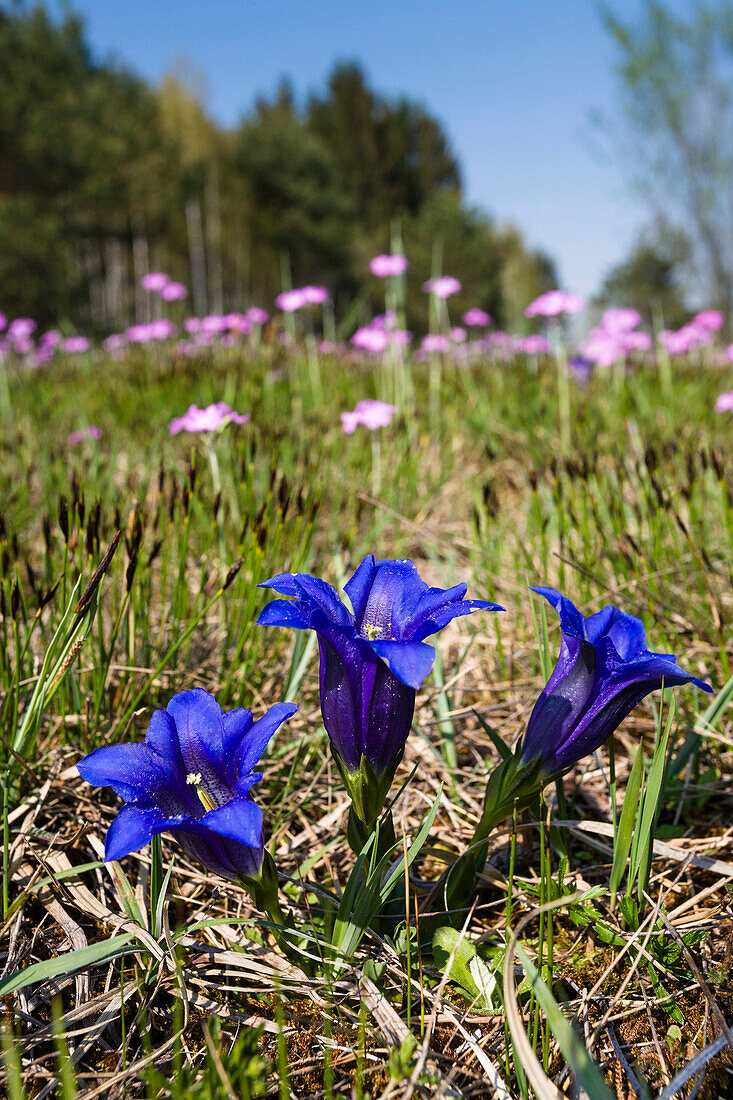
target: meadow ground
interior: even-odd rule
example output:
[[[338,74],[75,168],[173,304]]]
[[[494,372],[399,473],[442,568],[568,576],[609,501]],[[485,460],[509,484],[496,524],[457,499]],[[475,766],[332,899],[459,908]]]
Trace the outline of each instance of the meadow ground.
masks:
[[[571,387],[568,419],[559,423],[556,364],[548,357],[390,364],[272,344],[180,356],[166,349],[131,349],[124,358],[73,355],[36,371],[10,369],[3,407],[0,647],[4,817],[2,972],[5,1086],[10,1097],[409,1096],[550,1096],[592,1076],[582,1049],[589,1049],[613,1094],[711,1097],[730,1095],[733,842],[733,724],[730,711],[733,509],[733,415],[713,410],[730,377],[705,351],[676,359],[668,372],[641,361],[625,372],[599,370],[586,388]],[[365,554],[413,559],[426,581],[444,587],[467,580],[470,593],[507,608],[456,620],[439,636],[435,671],[418,695],[414,726],[394,788],[398,856],[440,794],[431,835],[402,891],[402,919],[373,921],[342,966],[322,957],[355,859],[344,840],[348,803],[321,724],[315,638],[253,624],[269,595],[255,584],[279,572],[303,570],[341,586]],[[103,864],[104,837],[120,800],[81,781],[74,765],[94,747],[142,738],[153,708],[194,685],[211,691],[224,708],[246,706],[258,715],[277,700],[296,700],[301,708],[270,744],[257,794],[287,907],[311,938],[303,968],[284,958],[244,890],[201,869],[164,836],[161,885],[148,847],[116,864]],[[487,726],[509,747],[519,738],[559,647],[559,630],[529,585],[557,586],[586,613],[611,603],[644,619],[649,645],[715,687],[711,697],[690,686],[646,699],[619,728],[612,762],[605,748],[545,792],[546,819],[525,810],[493,833],[481,889],[459,926],[480,953],[446,979],[416,916],[437,873],[469,842],[498,751]],[[645,897],[624,881],[616,901],[607,893],[618,837],[609,779],[620,810],[638,744],[643,744],[647,786],[655,843]],[[168,435],[171,418],[221,399],[252,419],[210,435]],[[344,435],[339,413],[373,396],[399,405],[391,426]],[[518,950],[540,970],[544,985],[517,975],[507,1002],[501,978],[507,939],[525,916]],[[122,540],[76,624],[73,609],[118,530]],[[703,1077],[684,1068],[715,1043]],[[519,1034],[535,1049],[547,1085],[537,1078]],[[69,442],[69,434],[93,423],[102,437]],[[668,752],[653,753],[670,716]],[[552,913],[532,912],[554,898]]]

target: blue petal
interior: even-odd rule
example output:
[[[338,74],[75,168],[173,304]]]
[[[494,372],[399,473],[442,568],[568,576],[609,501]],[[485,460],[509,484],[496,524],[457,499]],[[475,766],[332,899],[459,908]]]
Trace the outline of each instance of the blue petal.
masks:
[[[228,775],[224,753],[224,733],[223,712],[213,696],[200,688],[177,693],[168,703],[167,710],[175,720],[184,767],[187,774],[200,774],[202,788],[219,804],[227,801],[234,795],[234,788]]]
[[[208,812],[201,820],[200,825],[221,836],[228,838],[248,847],[256,848],[262,843],[263,833],[263,815],[259,805],[248,799],[236,798],[224,805]]]
[[[242,740],[252,728],[254,723],[251,711],[242,708],[238,708],[231,711],[223,713],[223,753],[225,758],[235,754]]]
[[[274,600],[266,605],[259,614],[256,625],[268,625],[299,629],[309,629],[311,625],[310,619],[311,612],[309,607],[301,601],[283,600]]]
[[[357,624],[360,633],[366,637],[372,630],[376,637],[382,639],[403,640],[409,628],[412,609],[427,591],[427,585],[419,576],[414,561],[406,560],[383,560],[377,561],[369,593],[363,608],[362,615]]]
[[[257,587],[269,588],[283,595],[297,598],[299,594],[295,579],[295,575],[290,573],[284,573],[275,576],[265,581],[259,583]]]
[[[355,618],[357,622],[361,621],[367,601],[375,571],[375,557],[371,554],[364,558],[348,582],[344,585],[344,589],[350,600]]]
[[[470,614],[477,610],[505,611],[504,607],[486,601],[478,600],[462,600],[447,604],[436,611],[432,616],[425,618],[415,630],[413,636],[415,640],[421,640],[434,634],[443,629],[454,618]]]
[[[296,574],[295,579],[300,590],[299,594],[302,601],[311,605],[313,609],[321,612],[325,617],[343,625],[351,625],[351,616],[343,603],[334,587],[320,579],[307,574]]]
[[[597,654],[592,644],[563,633],[563,642],[559,659],[551,677],[538,699],[530,717],[522,746],[522,759],[528,762],[541,755],[545,772],[550,775],[558,770],[557,754],[571,737],[577,725],[583,721],[586,708],[592,700],[597,679]]]
[[[319,672],[321,708],[324,724],[335,751],[350,773],[358,770],[364,747],[365,733],[362,701],[365,694],[370,694],[379,660],[369,647],[343,632],[334,631],[332,637],[319,632],[320,668]]]
[[[288,703],[280,703],[274,705],[259,719],[252,726],[246,733],[238,748],[236,756],[236,766],[238,778],[248,775],[254,766],[260,759],[269,741],[279,726],[296,713],[299,708],[296,704]]]
[[[124,805],[120,810],[108,830],[105,841],[105,861],[119,860],[149,843],[152,837],[181,824],[183,817],[168,817],[157,807],[140,807],[132,805]]]
[[[170,778],[160,760],[146,743],[130,743],[98,748],[77,763],[77,769],[84,780],[95,786],[109,786],[126,802],[150,802],[155,795],[170,782]]]
[[[404,642],[388,640],[376,640],[368,643],[371,649],[386,663],[393,675],[405,685],[414,689],[419,688],[430,672],[435,658],[435,648],[423,642]]]
[[[171,715],[166,710],[158,709],[153,712],[145,734],[145,743],[162,759],[168,761],[175,770],[179,772],[182,767],[178,737],[175,723]]]
[[[256,784],[262,781],[263,776],[261,772],[250,772],[241,776],[236,783],[236,796],[245,798]]]
[[[647,648],[644,624],[639,618],[621,611],[610,605],[586,619],[587,636],[592,643],[598,644],[602,637],[610,637],[619,656],[626,661],[640,657],[648,653]]]
[[[414,619],[415,624],[427,618],[431,617],[446,605],[463,600],[467,590],[467,586],[464,582],[447,589],[430,588],[422,595],[415,606]]]
[[[311,610],[318,609],[327,617],[342,623],[350,622],[349,612],[342,602],[333,586],[308,574],[299,573],[295,574],[281,574],[262,583],[257,587],[271,588],[283,595],[291,596]],[[276,605],[280,611],[286,606],[278,601],[265,607],[257,622],[263,625],[299,626],[299,623],[291,620],[280,622],[264,617],[264,612]],[[307,610],[301,605],[301,613]],[[304,629],[310,624],[305,622]]]
[[[558,614],[562,632],[580,639],[586,639],[585,619],[582,614],[569,599],[556,590],[551,588],[539,586],[531,586],[531,590],[541,595],[551,604]]]
[[[401,756],[411,728],[415,702],[415,689],[405,684],[393,674],[382,660],[376,662],[373,676],[368,674],[364,677],[362,696],[362,752],[379,776],[394,766],[395,760]]]

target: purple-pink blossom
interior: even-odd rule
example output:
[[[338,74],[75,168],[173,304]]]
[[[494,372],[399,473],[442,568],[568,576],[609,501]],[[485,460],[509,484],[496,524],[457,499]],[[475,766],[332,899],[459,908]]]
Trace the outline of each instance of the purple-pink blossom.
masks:
[[[307,285],[306,286],[282,292],[275,300],[275,304],[284,312],[295,312],[307,306],[323,304],[329,300],[329,292],[324,286]]]
[[[372,325],[358,328],[351,338],[351,344],[356,347],[374,354],[378,354],[384,352],[390,344],[390,334],[383,328]]]
[[[210,314],[201,319],[200,326],[201,333],[208,336],[218,335],[227,330],[227,323],[225,317],[217,314]]]
[[[467,335],[466,330],[458,325],[450,329],[450,337],[453,342],[457,344],[465,342]]]
[[[470,327],[488,327],[491,322],[491,318],[489,314],[478,307],[474,307],[464,313],[462,319],[464,325]]]
[[[269,320],[269,313],[263,308],[256,306],[251,306],[246,312],[246,316],[251,323],[257,325],[263,325]]]
[[[325,287],[317,285],[305,285],[300,291],[305,305],[318,305],[323,304],[329,300],[329,292]]]
[[[176,334],[176,328],[168,318],[159,318],[147,324],[136,324],[129,327],[125,333],[126,339],[132,343],[146,343],[152,341],[168,339]]]
[[[345,434],[352,434],[358,425],[362,425],[372,431],[380,428],[389,426],[393,417],[398,411],[398,407],[379,400],[367,399],[359,402],[353,411],[345,411],[341,413],[342,428]]]
[[[390,331],[390,339],[393,344],[399,346],[406,346],[410,344],[413,338],[412,332],[408,330],[395,329]]]
[[[80,335],[67,337],[64,341],[63,350],[69,354],[82,354],[88,351],[90,347],[90,343],[87,337]]]
[[[7,337],[13,341],[25,340],[29,338],[35,330],[37,326],[35,321],[30,318],[17,318],[11,322],[7,332]]]
[[[5,315],[0,311],[0,331],[4,330],[7,325],[7,319]]]
[[[604,331],[610,334],[626,333],[636,328],[641,322],[641,315],[635,310],[631,308],[612,308],[605,311],[601,319],[600,326]]]
[[[709,309],[698,312],[693,318],[691,323],[711,332],[718,332],[723,327],[725,320],[724,314],[720,311],[712,309]]]
[[[275,299],[275,305],[284,312],[296,312],[305,305],[305,301],[303,297],[302,290],[297,289],[281,292]]]
[[[160,292],[161,298],[167,302],[173,302],[182,300],[186,298],[188,294],[188,290],[182,283],[178,282],[170,281],[163,286]]]
[[[97,440],[102,437],[102,430],[95,426],[91,425],[74,431],[67,436],[67,444],[74,445],[86,439],[92,439]]]
[[[729,411],[733,413],[733,390],[719,394],[715,404],[715,410],[719,412]]]
[[[141,285],[144,290],[151,292],[156,292],[161,293],[170,281],[170,277],[165,272],[150,272],[141,277]]]
[[[376,256],[370,261],[369,268],[372,274],[380,278],[384,278],[403,275],[409,266],[409,262],[405,256],[397,254],[381,254]]]
[[[238,332],[244,334],[251,332],[251,321],[245,314],[238,312],[232,312],[224,316],[224,320],[230,332]]]
[[[550,345],[546,338],[540,335],[535,334],[531,334],[521,340],[520,350],[529,355],[548,354],[550,350]]]
[[[462,285],[458,279],[448,275],[444,275],[428,280],[422,285],[422,289],[427,293],[433,294],[435,298],[445,299],[461,291]]]
[[[709,346],[714,340],[714,333],[703,325],[698,324],[695,319],[676,331],[670,330],[661,330],[656,337],[670,355],[684,355],[694,348]]]
[[[218,402],[201,409],[195,404],[190,405],[184,416],[171,420],[169,428],[170,434],[174,435],[183,431],[190,432],[213,432],[230,422],[237,424],[245,424],[251,419],[250,414],[239,414],[223,402]]]
[[[442,334],[428,334],[421,340],[421,351],[427,354],[440,353],[446,353],[450,351],[451,345],[449,338]]]
[[[159,318],[151,322],[148,326],[149,338],[153,340],[164,340],[173,337],[177,331],[175,325],[167,318]]]
[[[559,289],[555,289],[544,293],[526,307],[525,314],[528,318],[538,316],[552,318],[564,313],[577,313],[587,306],[585,300],[578,296]]]
[[[105,351],[112,353],[120,351],[125,347],[127,340],[125,336],[121,334],[112,334],[103,341],[102,345]]]

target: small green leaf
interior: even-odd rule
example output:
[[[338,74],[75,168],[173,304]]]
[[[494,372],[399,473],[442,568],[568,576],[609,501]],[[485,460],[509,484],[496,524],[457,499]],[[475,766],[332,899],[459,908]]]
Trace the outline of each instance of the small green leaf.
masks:
[[[22,989],[34,983],[108,961],[126,953],[125,948],[136,935],[132,932],[127,932],[108,940],[104,940],[86,947],[71,951],[59,956],[32,964],[26,968],[10,974],[0,981],[0,996]]]

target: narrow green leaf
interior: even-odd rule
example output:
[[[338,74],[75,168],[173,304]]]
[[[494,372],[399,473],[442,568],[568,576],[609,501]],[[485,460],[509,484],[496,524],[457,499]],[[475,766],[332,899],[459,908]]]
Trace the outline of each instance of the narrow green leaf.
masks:
[[[510,749],[494,729],[489,726],[477,711],[473,710],[474,715],[480,724],[485,733],[488,735],[503,761],[508,760],[512,754]]]
[[[593,1100],[614,1100],[604,1080],[601,1070],[589,1054],[582,1040],[565,1016],[550,990],[544,982],[520,943],[516,943],[516,954],[530,982],[532,990],[542,1009],[564,1057],[572,1069],[578,1083]]]
[[[639,799],[643,770],[643,756],[642,745],[639,744],[628,780],[614,848],[613,862],[609,883],[611,898],[615,897],[626,867],[630,851],[634,827],[639,813]]]
[[[134,932],[126,932],[109,940],[105,940],[31,965],[24,969],[14,972],[0,981],[0,997],[24,988],[29,985],[107,961],[126,953],[126,947],[134,937]]]
[[[639,860],[637,879],[637,896],[641,900],[648,884],[651,865],[655,828],[659,811],[661,795],[663,787],[667,748],[672,724],[676,708],[674,695],[672,695],[665,727],[662,735],[658,738],[651,767],[646,786],[639,830],[640,836]],[[633,882],[630,875],[628,888],[631,889]]]

